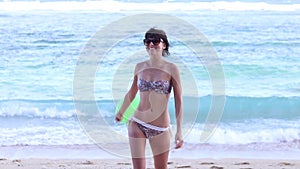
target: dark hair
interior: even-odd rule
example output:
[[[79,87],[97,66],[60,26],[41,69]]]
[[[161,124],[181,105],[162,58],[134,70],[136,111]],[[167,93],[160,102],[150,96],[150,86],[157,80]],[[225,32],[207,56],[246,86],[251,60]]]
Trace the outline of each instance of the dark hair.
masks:
[[[163,51],[162,55],[165,56],[166,56],[170,55],[169,50],[169,44],[166,33],[163,30],[155,28],[150,28],[145,34],[145,39],[150,38],[159,38],[157,39],[161,38],[165,44],[166,46],[166,47]]]

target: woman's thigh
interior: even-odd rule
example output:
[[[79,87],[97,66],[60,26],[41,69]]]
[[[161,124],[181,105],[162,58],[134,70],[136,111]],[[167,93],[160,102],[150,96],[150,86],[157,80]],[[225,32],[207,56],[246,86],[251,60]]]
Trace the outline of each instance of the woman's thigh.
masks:
[[[170,146],[170,140],[171,134],[169,130],[166,131],[160,134],[149,139],[149,142],[154,156],[167,152],[169,152]]]
[[[145,156],[146,136],[145,138],[145,135],[143,133],[139,128],[135,122],[131,121],[130,120],[128,127],[128,133],[130,146],[132,158],[144,158]]]
[[[149,142],[153,153],[154,159],[154,164],[156,169],[167,169],[168,158],[169,154],[170,144],[170,140],[171,134],[170,136],[170,131],[166,131],[150,139]]]

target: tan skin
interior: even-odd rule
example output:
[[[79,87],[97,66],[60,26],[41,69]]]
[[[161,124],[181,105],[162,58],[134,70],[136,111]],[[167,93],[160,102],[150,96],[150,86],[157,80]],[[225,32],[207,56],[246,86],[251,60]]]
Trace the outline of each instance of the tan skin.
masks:
[[[175,135],[175,148],[177,149],[183,147],[183,140],[181,128],[182,128],[182,115],[183,111],[182,106],[182,92],[180,80],[179,71],[175,64],[168,62],[163,59],[162,53],[166,46],[162,41],[157,46],[152,43],[145,47],[151,59],[137,64],[135,68],[134,80],[130,89],[124,98],[124,102],[119,112],[116,114],[115,119],[118,122],[122,120],[125,111],[132,101],[138,91],[137,81],[140,78],[144,79],[148,81],[167,80],[172,82],[175,103],[176,115],[177,131]],[[147,91],[145,92],[140,92],[140,102],[138,107],[133,116],[145,122],[156,126],[165,128],[169,126],[170,122],[168,111],[168,102],[171,94],[161,94],[154,91]],[[137,127],[136,123],[131,121],[128,126],[128,132],[134,169],[144,169],[146,166],[145,154],[146,138],[142,131]],[[154,158],[154,164],[156,169],[167,169],[167,165],[169,153],[170,145],[169,141],[171,136],[169,131],[166,131],[159,135],[149,139],[150,146],[152,150]]]

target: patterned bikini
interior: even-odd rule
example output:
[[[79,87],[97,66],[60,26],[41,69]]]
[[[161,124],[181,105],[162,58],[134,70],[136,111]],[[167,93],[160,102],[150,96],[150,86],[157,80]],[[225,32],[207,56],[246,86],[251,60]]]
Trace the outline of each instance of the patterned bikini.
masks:
[[[150,81],[145,80],[141,78],[139,78],[138,83],[138,88],[140,92],[154,91],[161,94],[170,94],[172,87],[171,82],[166,80]],[[165,131],[169,130],[169,127],[164,128],[152,125],[144,122],[140,120],[133,116],[131,119],[132,121],[136,122],[136,123],[139,128],[144,134],[146,137],[147,138],[151,138],[164,132]]]
[[[140,78],[138,81],[138,87],[140,91],[140,92],[153,91],[154,91],[161,94],[168,94],[170,93],[172,88],[171,83],[170,81],[165,80],[151,81],[147,81],[143,79]]]

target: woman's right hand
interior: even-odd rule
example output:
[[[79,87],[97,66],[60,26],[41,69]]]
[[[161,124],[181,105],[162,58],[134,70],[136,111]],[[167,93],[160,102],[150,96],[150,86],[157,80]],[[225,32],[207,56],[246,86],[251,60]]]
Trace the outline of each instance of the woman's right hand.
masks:
[[[122,120],[123,116],[121,113],[117,113],[115,117],[115,121],[118,122],[120,122]]]

